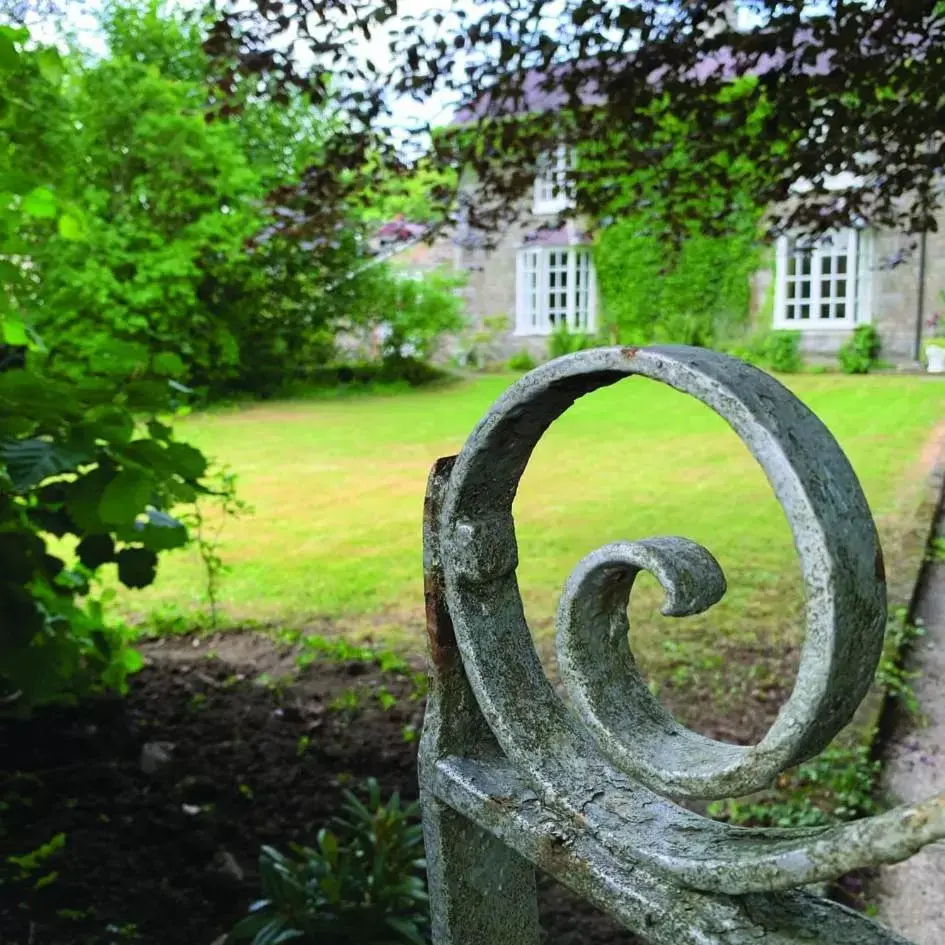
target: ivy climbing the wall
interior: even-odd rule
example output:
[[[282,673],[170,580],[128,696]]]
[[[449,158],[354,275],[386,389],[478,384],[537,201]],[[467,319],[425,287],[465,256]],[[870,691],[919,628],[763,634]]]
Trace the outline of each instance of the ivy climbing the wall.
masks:
[[[672,342],[712,347],[739,337],[748,330],[750,311],[750,276],[759,267],[758,213],[751,209],[733,221],[731,236],[711,237],[696,233],[674,248],[652,226],[635,216],[619,220],[599,232],[593,249],[601,304],[601,324],[622,343]]]
[[[599,215],[594,251],[604,333],[622,343],[670,342],[718,347],[744,335],[749,327],[752,273],[760,266],[763,209],[754,198],[767,172],[738,153],[704,154],[693,143],[688,129],[699,117],[680,111],[669,94],[648,109],[647,132],[652,140],[653,164],[628,172],[607,154],[621,153],[620,138],[633,132],[616,130],[611,141],[581,145],[579,194],[589,187],[596,202],[604,201],[605,214]],[[689,168],[706,160],[725,168],[725,180],[713,189],[696,191],[685,183]],[[750,77],[733,82],[719,93],[720,106],[751,94],[757,81]],[[768,110],[763,98],[750,114],[745,134],[763,134]],[[677,213],[681,200],[692,209],[680,220]],[[707,226],[694,221],[712,219],[711,236]]]

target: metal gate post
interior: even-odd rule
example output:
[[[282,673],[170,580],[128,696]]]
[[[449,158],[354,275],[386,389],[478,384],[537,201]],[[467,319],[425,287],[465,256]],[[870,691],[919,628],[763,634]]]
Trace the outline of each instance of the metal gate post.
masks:
[[[786,769],[819,753],[850,720],[873,681],[886,626],[886,594],[881,549],[869,508],[850,464],[829,431],[795,396],[772,377],[737,360],[702,348],[598,348],[555,360],[526,375],[502,396],[475,429],[457,457],[438,461],[430,477],[424,522],[425,574],[432,686],[419,756],[435,945],[539,945],[534,869],[543,869],[653,945],[905,945],[905,940],[864,917],[803,889],[860,867],[900,861],[945,835],[945,796],[840,826],[790,829],[741,829],[697,815],[673,800],[743,796],[769,785]],[[807,630],[794,689],[769,731],[756,746],[717,743],[682,726],[651,694],[629,651],[627,605],[636,575],[645,569],[657,577],[665,592],[664,615],[685,616],[708,610],[726,591],[723,573],[709,551],[681,536],[614,542],[585,556],[564,586],[556,623],[558,665],[570,704],[561,701],[542,670],[527,626],[516,579],[517,553],[511,502],[532,451],[547,427],[580,396],[634,374],[662,382],[705,403],[725,419],[761,465],[790,523],[805,585]]]

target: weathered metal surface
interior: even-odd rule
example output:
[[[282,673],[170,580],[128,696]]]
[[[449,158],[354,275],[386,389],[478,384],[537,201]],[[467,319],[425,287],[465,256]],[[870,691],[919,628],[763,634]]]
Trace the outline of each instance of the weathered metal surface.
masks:
[[[744,795],[770,784],[780,772],[820,751],[849,720],[869,686],[881,651],[886,612],[882,558],[873,521],[857,479],[834,438],[809,410],[772,377],[731,358],[697,348],[597,349],[559,359],[533,371],[504,394],[474,431],[457,458],[439,462],[432,473],[425,518],[425,570],[433,682],[420,754],[436,945],[534,945],[537,941],[531,868],[518,854],[560,878],[654,943],[890,943],[901,941],[863,918],[791,890],[861,866],[904,859],[928,842],[945,837],[945,803],[940,799],[831,829],[749,830],[713,822],[675,804],[669,797],[709,798]],[[652,538],[608,544],[580,562],[565,587],[557,619],[559,666],[577,714],[563,704],[542,671],[525,619],[515,575],[517,555],[511,504],[529,457],[544,430],[580,396],[632,374],[659,380],[704,402],[727,420],[762,466],[789,520],[799,557],[807,601],[807,631],[795,688],[762,742],[750,747],[723,744],[686,729],[652,696],[635,666],[628,642],[627,601],[639,570],[653,572],[667,593],[663,613],[679,616],[705,611],[725,593],[724,576],[709,552],[684,538]],[[490,914],[476,917],[475,895],[455,878],[472,870],[471,850],[487,851],[495,865]],[[522,910],[525,920],[512,922],[509,903]]]

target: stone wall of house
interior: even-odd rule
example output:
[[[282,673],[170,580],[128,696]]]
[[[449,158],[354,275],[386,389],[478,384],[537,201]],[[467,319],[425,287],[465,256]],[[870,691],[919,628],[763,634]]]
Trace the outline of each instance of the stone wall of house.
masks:
[[[915,339],[919,284],[919,252],[908,248],[914,239],[894,232],[882,231],[874,236],[872,292],[871,307],[873,324],[879,333],[882,341],[881,356],[892,361],[912,361]],[[903,253],[901,262],[897,265],[890,264]]]
[[[541,221],[534,217],[526,217],[520,221],[510,225],[496,236],[493,248],[456,248],[454,259],[456,269],[466,274],[467,282],[464,292],[473,331],[490,334],[490,355],[497,360],[505,360],[515,353],[526,350],[538,361],[547,357],[548,340],[545,336],[523,337],[514,335],[517,283],[517,252],[524,242],[526,234],[534,231]]]
[[[883,340],[882,356],[895,361],[914,359],[917,330],[919,294],[919,249],[910,247],[919,240],[914,237],[891,233],[882,233],[876,237],[874,292],[872,304],[873,321]],[[926,256],[923,301],[923,321],[927,321],[934,312],[945,309],[941,294],[945,289],[945,234],[942,230],[945,220],[945,214],[940,219],[939,232],[926,234]],[[905,251],[904,261],[899,266],[888,266],[888,261]],[[923,324],[923,334],[927,331]]]

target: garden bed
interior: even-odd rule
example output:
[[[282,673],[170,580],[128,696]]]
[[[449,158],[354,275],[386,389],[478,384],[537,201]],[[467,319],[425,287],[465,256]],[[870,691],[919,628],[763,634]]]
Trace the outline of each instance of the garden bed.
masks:
[[[124,945],[211,945],[239,919],[259,893],[256,864],[260,846],[312,840],[315,831],[339,811],[343,789],[375,776],[384,795],[397,790],[410,801],[417,797],[415,737],[424,708],[416,676],[382,672],[373,662],[318,659],[290,683],[286,675],[296,667],[293,653],[276,651],[262,638],[243,633],[206,643],[182,637],[148,649],[149,664],[134,680],[127,700],[104,700],[79,710],[46,712],[29,722],[2,722],[0,740],[5,745],[0,797],[4,805],[2,844],[5,854],[25,855],[61,834],[65,843],[21,877],[8,864],[0,893],[0,940],[7,945]],[[635,938],[552,882],[541,883],[541,914],[547,945],[631,945]],[[142,766],[142,752],[160,761],[159,743],[167,743],[167,762]]]

